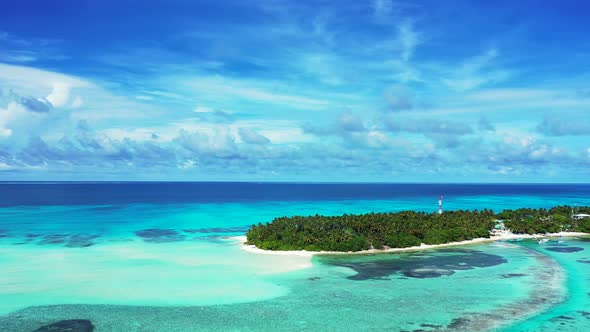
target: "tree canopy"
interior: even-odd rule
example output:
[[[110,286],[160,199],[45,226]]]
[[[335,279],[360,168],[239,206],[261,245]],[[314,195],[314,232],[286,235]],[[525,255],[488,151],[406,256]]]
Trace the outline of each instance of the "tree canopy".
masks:
[[[572,208],[568,206],[559,206],[549,209],[529,209],[505,210],[497,214],[488,209],[471,211],[465,210],[447,211],[442,214],[407,211],[391,213],[346,214],[339,216],[326,216],[320,215],[284,217],[276,218],[269,223],[253,225],[247,233],[247,243],[268,250],[348,251],[360,251],[372,248],[381,249],[385,247],[398,248],[417,246],[421,244],[440,244],[490,236],[490,231],[494,228],[496,219],[502,219],[507,227],[515,233],[541,233],[565,231],[575,231],[590,232],[590,217],[574,222],[572,218]],[[590,207],[579,207],[576,213],[590,213]]]

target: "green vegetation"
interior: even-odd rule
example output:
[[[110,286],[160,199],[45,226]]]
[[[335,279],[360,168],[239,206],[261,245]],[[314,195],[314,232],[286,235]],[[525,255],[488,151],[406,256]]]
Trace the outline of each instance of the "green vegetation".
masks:
[[[566,231],[590,232],[590,217],[574,222],[571,217],[572,208],[568,206],[561,206],[550,209],[529,209],[505,210],[497,214],[490,210],[472,211],[462,210],[445,212],[442,214],[406,211],[395,213],[373,213],[358,215],[326,216],[321,215],[284,217],[276,218],[271,223],[253,225],[247,233],[247,243],[268,250],[349,251],[360,251],[372,248],[381,249],[385,247],[398,248],[417,246],[421,244],[439,244],[490,236],[490,231],[494,228],[496,219],[504,219],[505,226],[515,233],[540,233]],[[577,213],[590,213],[590,207],[581,207],[576,210]]]
[[[515,210],[505,210],[498,214],[496,218],[504,220],[505,227],[517,234],[526,234],[549,233],[564,231],[590,232],[590,218],[586,218],[576,221],[572,220],[572,213],[574,209],[570,206],[558,206],[550,209],[535,209],[523,208]],[[581,213],[590,214],[590,207],[580,207],[575,209],[577,213]]]
[[[313,251],[325,250],[330,251],[358,251],[368,249],[372,246],[381,250],[384,246],[398,248],[420,245],[421,243],[434,244],[466,240],[479,237],[489,237],[489,230],[494,226],[494,214],[490,209],[481,211],[458,211],[446,212],[441,215],[407,211],[396,213],[373,213],[361,215],[323,216],[318,215],[305,217],[300,216],[275,218],[271,223],[254,225],[247,233],[248,244],[253,244],[262,249],[273,250],[299,250],[303,249]]]

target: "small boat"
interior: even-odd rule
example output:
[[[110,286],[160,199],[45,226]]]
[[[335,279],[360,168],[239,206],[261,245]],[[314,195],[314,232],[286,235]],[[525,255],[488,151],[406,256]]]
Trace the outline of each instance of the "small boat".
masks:
[[[543,238],[538,241],[539,244],[543,244],[549,242],[550,240],[546,238]]]

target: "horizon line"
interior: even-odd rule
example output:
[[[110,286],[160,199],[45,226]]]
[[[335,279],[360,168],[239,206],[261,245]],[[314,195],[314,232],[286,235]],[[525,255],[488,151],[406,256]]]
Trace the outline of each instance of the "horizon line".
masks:
[[[234,183],[257,184],[345,184],[360,184],[375,184],[394,185],[398,184],[405,185],[590,185],[590,182],[579,183],[575,182],[389,182],[367,181],[356,182],[334,181],[218,181],[209,181],[163,180],[0,180],[0,184],[57,184],[78,183],[82,184],[133,183],[222,183]]]

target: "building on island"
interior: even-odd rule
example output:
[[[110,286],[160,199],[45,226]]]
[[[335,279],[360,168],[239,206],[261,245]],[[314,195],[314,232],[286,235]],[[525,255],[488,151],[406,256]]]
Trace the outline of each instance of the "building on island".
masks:
[[[586,214],[580,213],[582,214],[576,214],[572,216],[572,218],[574,221],[578,221],[585,218],[590,218],[590,214]]]
[[[498,235],[506,234],[507,230],[504,224],[503,220],[496,219],[495,222],[494,228],[491,232],[491,236]]]

